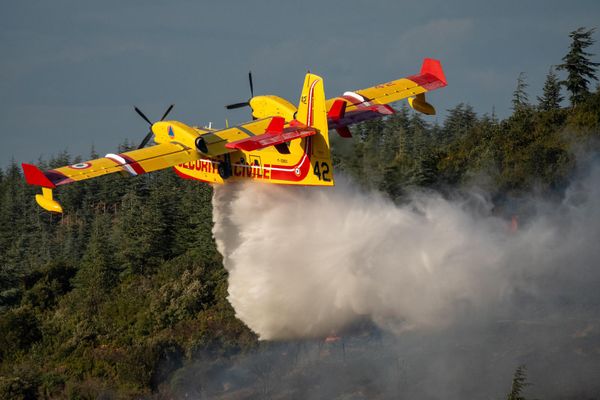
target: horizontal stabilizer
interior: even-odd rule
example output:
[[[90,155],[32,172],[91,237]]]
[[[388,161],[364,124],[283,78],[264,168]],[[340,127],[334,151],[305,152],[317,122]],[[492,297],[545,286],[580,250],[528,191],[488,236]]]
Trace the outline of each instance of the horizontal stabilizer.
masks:
[[[273,117],[264,134],[253,136],[240,140],[232,142],[226,144],[225,147],[231,149],[236,149],[246,151],[252,151],[262,149],[271,146],[276,146],[288,142],[292,140],[311,136],[316,134],[316,129],[308,126],[291,126],[287,128],[284,128],[284,118],[280,117]]]

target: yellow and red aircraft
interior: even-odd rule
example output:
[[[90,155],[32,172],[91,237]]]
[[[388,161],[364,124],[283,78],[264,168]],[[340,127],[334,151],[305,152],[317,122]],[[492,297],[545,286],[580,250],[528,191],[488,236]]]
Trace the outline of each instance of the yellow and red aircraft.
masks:
[[[419,74],[360,90],[346,92],[341,96],[326,100],[322,78],[309,72],[306,76],[297,108],[285,99],[270,95],[252,97],[247,103],[238,103],[227,107],[232,108],[249,105],[252,109],[253,121],[222,129],[192,127],[177,121],[164,121],[172,106],[165,113],[160,121],[153,123],[138,109],[134,109],[150,124],[150,131],[138,149],[118,154],[111,153],[101,158],[46,171],[42,171],[32,164],[22,164],[26,182],[42,187],[42,194],[36,195],[36,201],[45,210],[61,213],[63,208],[53,197],[53,189],[58,186],[116,172],[138,175],[171,167],[183,178],[215,183],[248,180],[279,184],[330,186],[334,185],[328,131],[334,128],[341,137],[351,137],[348,125],[393,114],[390,103],[406,98],[413,109],[426,114],[435,114],[435,110],[425,99],[425,93],[448,85],[440,61],[425,58]],[[153,134],[155,145],[144,148]]]

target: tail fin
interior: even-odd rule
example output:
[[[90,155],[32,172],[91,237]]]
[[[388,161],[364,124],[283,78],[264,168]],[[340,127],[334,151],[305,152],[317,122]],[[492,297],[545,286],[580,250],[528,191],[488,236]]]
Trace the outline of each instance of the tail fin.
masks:
[[[328,130],[327,119],[327,113],[325,96],[323,82],[322,78],[314,74],[308,73],[305,78],[297,113],[296,120],[303,124],[317,128],[323,134],[327,134]]]
[[[311,137],[312,143],[312,147],[310,156],[313,174],[317,180],[319,185],[333,185],[333,177],[331,171],[332,167],[328,131],[328,122],[326,102],[323,80],[320,76],[308,73],[305,78],[298,108],[295,119],[300,123],[317,129],[318,133]],[[326,169],[327,173],[322,173],[321,169]]]

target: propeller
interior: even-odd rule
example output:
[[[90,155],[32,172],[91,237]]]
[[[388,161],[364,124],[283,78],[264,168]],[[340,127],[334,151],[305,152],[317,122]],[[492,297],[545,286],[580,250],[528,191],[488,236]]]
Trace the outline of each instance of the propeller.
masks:
[[[148,123],[150,127],[149,131],[142,141],[138,147],[138,149],[145,147],[148,142],[151,138],[153,134],[152,130],[151,128],[153,124],[148,118],[139,108],[135,107],[134,108],[134,109],[138,115]],[[164,113],[160,120],[161,121],[163,121],[171,111],[175,105],[171,104]]]
[[[249,101],[230,104],[225,106],[228,110],[240,108],[250,105],[250,101],[254,96],[253,82],[252,75],[251,71],[249,71],[248,75],[250,91],[251,95],[250,99],[247,100]]]

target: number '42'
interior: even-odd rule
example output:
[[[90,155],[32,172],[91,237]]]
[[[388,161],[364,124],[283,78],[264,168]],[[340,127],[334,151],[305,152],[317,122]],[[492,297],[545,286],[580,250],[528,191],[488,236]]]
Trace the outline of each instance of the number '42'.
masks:
[[[321,180],[327,182],[331,181],[331,177],[329,176],[330,170],[328,163],[324,162],[320,162],[320,164],[317,160],[315,163],[313,171],[316,176]]]

